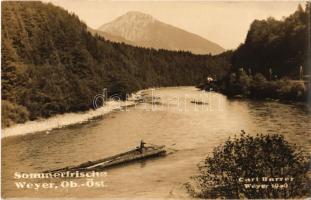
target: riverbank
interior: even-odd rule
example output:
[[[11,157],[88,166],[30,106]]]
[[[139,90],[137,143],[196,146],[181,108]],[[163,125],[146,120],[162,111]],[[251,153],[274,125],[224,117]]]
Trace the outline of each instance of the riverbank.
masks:
[[[21,135],[30,134],[28,133],[44,132],[48,133],[54,129],[62,128],[73,125],[85,123],[93,119],[104,115],[116,110],[123,110],[127,107],[133,106],[139,102],[134,100],[140,98],[143,91],[139,91],[132,96],[136,98],[129,99],[126,101],[107,101],[105,106],[98,108],[95,110],[92,109],[85,112],[71,113],[67,113],[58,115],[45,119],[40,119],[32,121],[28,121],[22,124],[16,124],[10,127],[5,128],[1,130],[2,134],[1,135],[2,138],[7,137]]]
[[[207,91],[214,91],[222,93],[229,97],[234,98],[240,98],[259,99],[264,100],[271,99],[279,101],[303,102],[307,102],[308,100],[310,89],[310,82],[301,80],[282,79],[269,81],[261,74],[257,74],[254,76],[248,75],[243,71],[237,74],[232,75],[226,79],[222,80],[203,83],[197,86],[199,89]]]

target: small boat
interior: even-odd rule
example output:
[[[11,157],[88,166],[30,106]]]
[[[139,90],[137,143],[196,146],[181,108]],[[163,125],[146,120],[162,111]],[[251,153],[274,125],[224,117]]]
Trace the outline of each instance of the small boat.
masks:
[[[191,103],[201,105],[206,105],[209,103],[200,101],[193,100],[192,99]]]
[[[127,163],[132,161],[139,160],[152,157],[165,155],[166,153],[165,146],[151,145],[153,146],[146,146],[142,148],[136,147],[135,149],[122,153],[113,156],[98,160],[93,161],[89,161],[76,166],[72,166],[53,170],[45,171],[42,173],[54,173],[58,172],[75,171],[97,171],[102,170],[106,168],[120,164]]]

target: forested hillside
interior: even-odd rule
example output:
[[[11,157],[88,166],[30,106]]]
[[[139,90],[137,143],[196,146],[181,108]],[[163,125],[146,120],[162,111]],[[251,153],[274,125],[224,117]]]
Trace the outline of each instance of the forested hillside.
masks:
[[[309,1],[304,9],[300,4],[296,11],[291,15],[280,20],[276,20],[272,18],[265,20],[255,20],[251,25],[244,43],[239,46],[232,54],[231,61],[232,66],[226,76],[216,82],[207,82],[199,85],[200,88],[208,90],[212,88],[229,96],[249,97],[258,99],[263,98],[269,98],[285,100],[306,101],[310,92],[311,57],[310,46],[311,29],[310,18],[310,5]]]
[[[6,126],[42,117],[47,117],[59,113],[88,110],[92,107],[92,100],[95,95],[101,92],[103,88],[107,88],[110,94],[119,94],[123,96],[128,93],[144,88],[156,86],[194,85],[208,75],[214,75],[221,78],[230,65],[220,57],[213,57],[209,55],[194,55],[188,52],[176,52],[164,50],[158,50],[134,47],[128,45],[110,42],[99,36],[94,36],[87,30],[87,26],[76,16],[59,7],[49,4],[38,2],[15,2],[2,2],[2,110],[2,125]]]
[[[296,12],[280,21],[270,17],[266,20],[255,20],[251,25],[245,41],[235,52],[233,56],[233,64],[236,69],[244,67],[244,69],[253,73],[261,73],[269,78],[270,68],[273,76],[281,77],[286,76],[293,79],[298,79],[300,72],[300,66],[302,66],[306,75],[308,69],[307,60],[308,55],[310,60],[310,40],[310,3],[307,3],[305,10],[300,4]]]

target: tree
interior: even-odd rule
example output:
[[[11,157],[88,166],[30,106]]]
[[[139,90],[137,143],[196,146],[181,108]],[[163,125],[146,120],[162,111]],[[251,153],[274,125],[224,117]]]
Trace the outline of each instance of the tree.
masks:
[[[309,170],[310,162],[310,155],[298,147],[287,142],[282,135],[275,134],[273,135],[263,135],[251,136],[242,131],[240,137],[229,138],[224,144],[215,148],[211,156],[207,157],[203,165],[199,166],[199,175],[193,177],[194,183],[187,183],[186,186],[191,195],[202,198],[228,198],[232,199],[247,198],[257,199],[268,198],[287,198],[304,197],[310,195],[310,178],[307,174]],[[279,178],[290,177],[294,179],[291,181],[282,181],[277,183],[287,183],[288,188],[280,189],[272,189],[273,182],[263,182],[263,177],[275,177]],[[258,184],[269,184],[268,189],[257,189],[247,188],[242,180],[248,178],[255,178],[258,177]],[[255,180],[250,184],[257,184]]]

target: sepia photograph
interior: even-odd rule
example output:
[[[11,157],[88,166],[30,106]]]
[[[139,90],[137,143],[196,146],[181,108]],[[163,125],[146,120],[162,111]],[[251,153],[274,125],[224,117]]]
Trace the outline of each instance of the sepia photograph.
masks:
[[[1,199],[71,199],[138,200],[239,199],[311,199],[311,2],[307,0],[225,0],[61,0],[21,1],[1,0]]]

